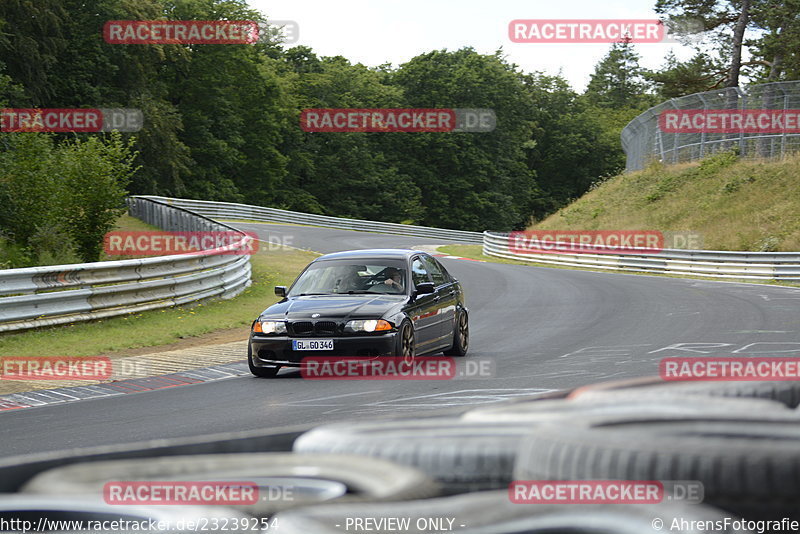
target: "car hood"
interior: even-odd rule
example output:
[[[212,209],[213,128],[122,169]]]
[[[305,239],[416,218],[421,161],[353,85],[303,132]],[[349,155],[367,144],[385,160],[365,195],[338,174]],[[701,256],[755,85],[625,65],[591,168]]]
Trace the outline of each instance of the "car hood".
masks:
[[[330,295],[292,297],[267,308],[260,316],[266,319],[279,320],[284,319],[289,321],[311,319],[314,313],[320,316],[312,318],[318,320],[327,318],[338,319],[363,318],[379,318],[393,308],[403,303],[409,297],[402,295]]]

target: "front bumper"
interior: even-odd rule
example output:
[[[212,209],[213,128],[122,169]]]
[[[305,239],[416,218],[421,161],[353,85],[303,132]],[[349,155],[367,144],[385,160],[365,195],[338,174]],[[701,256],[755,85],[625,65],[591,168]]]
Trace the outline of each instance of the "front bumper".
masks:
[[[377,357],[394,355],[398,331],[392,331],[384,334],[360,335],[318,338],[279,336],[267,336],[255,334],[251,334],[249,342],[253,359],[253,364],[257,367],[281,365],[279,366],[300,367],[304,357]],[[295,351],[292,347],[292,339],[333,339],[335,349],[323,351]]]

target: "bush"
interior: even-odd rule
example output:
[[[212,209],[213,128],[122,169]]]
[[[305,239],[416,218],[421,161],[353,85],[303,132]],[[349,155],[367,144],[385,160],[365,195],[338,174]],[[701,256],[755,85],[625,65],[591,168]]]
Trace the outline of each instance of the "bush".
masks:
[[[111,134],[106,138],[90,137],[85,140],[76,139],[57,144],[54,136],[45,134],[1,134],[0,145],[5,149],[0,151],[0,231],[6,242],[3,247],[5,267],[21,267],[44,264],[99,261],[103,235],[113,228],[114,221],[124,210],[125,187],[136,170],[132,162],[136,154],[131,149],[133,141],[124,142],[118,133]]]
[[[104,142],[94,136],[83,142],[75,141],[62,145],[55,155],[64,190],[63,203],[63,216],[64,226],[75,245],[81,259],[86,262],[99,260],[104,235],[113,228],[114,222],[125,210],[124,199],[127,194],[126,186],[136,169],[133,165],[132,140],[123,144],[119,133],[114,133]]]

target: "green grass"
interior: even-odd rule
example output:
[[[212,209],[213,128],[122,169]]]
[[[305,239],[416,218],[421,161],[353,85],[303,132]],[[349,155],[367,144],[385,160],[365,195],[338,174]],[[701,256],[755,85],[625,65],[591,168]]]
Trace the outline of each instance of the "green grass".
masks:
[[[158,227],[149,224],[141,220],[126,214],[123,214],[118,218],[112,231],[161,231]],[[103,250],[99,261],[114,261],[132,259],[140,259],[149,255],[107,255]],[[150,256],[156,256],[160,254],[151,254]]]
[[[314,226],[312,225],[308,225],[291,223],[277,222],[269,222],[243,218],[244,219],[214,219],[220,222],[231,225],[238,223],[256,224],[273,225],[298,226]]]
[[[289,285],[303,267],[318,255],[311,252],[292,250],[266,251],[252,256],[253,284],[240,295],[231,300],[208,301],[189,306],[144,312],[138,314],[60,327],[52,327],[14,334],[0,335],[0,354],[23,356],[87,356],[100,355],[131,348],[159,346],[221,330],[241,327],[243,332],[242,339],[246,338],[248,328],[259,312],[278,300],[273,291],[273,285]]]
[[[158,227],[151,225],[137,218],[131,216],[127,214],[123,214],[117,220],[113,230],[116,231],[160,231]]]
[[[644,170],[613,177],[568,206],[530,227],[539,230],[658,230],[664,232],[698,232],[702,239],[702,248],[717,250],[780,251],[800,251],[800,153],[779,160],[737,159],[732,153],[720,153],[698,162],[668,166],[654,164]]]
[[[437,247],[436,251],[450,255],[473,259],[493,262],[498,263],[502,263],[522,265],[531,265],[531,263],[527,262],[489,256],[484,255],[482,251],[482,245],[447,245],[443,246]]]

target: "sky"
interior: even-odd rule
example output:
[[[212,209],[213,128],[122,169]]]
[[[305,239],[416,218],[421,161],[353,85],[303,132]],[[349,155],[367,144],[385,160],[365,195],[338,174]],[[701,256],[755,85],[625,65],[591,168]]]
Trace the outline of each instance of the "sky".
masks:
[[[527,72],[540,71],[550,74],[562,74],[576,90],[583,91],[596,64],[608,51],[610,44],[552,44],[512,43],[508,36],[508,23],[517,19],[658,19],[653,9],[656,0],[340,0],[249,0],[250,5],[264,13],[270,20],[291,20],[299,24],[299,39],[296,44],[309,46],[320,56],[342,55],[352,62],[373,66],[388,63],[397,66],[422,53],[445,48],[453,51],[469,45],[481,53],[492,54],[501,47],[508,60]],[[691,48],[677,43],[642,44],[634,45],[645,68],[660,68],[668,51],[673,50],[680,60],[693,56]]]

